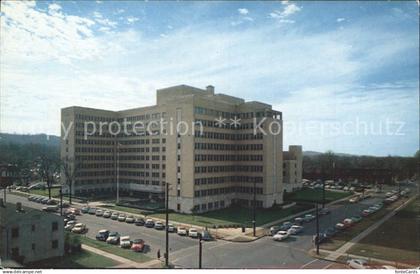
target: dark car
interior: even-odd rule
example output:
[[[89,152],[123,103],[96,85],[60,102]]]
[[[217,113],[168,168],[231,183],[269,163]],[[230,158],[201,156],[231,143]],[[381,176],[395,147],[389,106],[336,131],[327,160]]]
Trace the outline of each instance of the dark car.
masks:
[[[213,238],[209,232],[205,230],[201,232],[201,239],[205,241],[209,241],[213,240]]]
[[[145,226],[149,228],[153,228],[155,224],[153,220],[151,219],[147,219],[145,223]]]
[[[320,233],[319,236],[319,240],[316,234],[313,236],[313,240],[314,244],[317,244],[317,242],[320,244],[324,242],[328,239],[324,233]]]
[[[58,204],[56,200],[52,199],[49,199],[46,204],[49,205],[57,205]]]
[[[100,230],[96,236],[96,239],[102,241],[106,241],[109,235],[110,231],[108,230]]]
[[[48,198],[42,198],[41,201],[42,204],[47,204],[49,200]]]
[[[75,218],[77,217],[73,214],[67,214],[66,217],[66,219],[73,220],[77,219]]]
[[[323,234],[328,238],[329,238],[337,234],[338,232],[338,230],[334,227],[329,227],[331,228],[326,229]]]
[[[145,222],[146,221],[142,218],[136,218],[134,222],[135,225],[138,226],[144,226]]]
[[[319,215],[326,215],[330,214],[330,210],[327,208],[322,208],[321,210],[320,208]]]
[[[82,213],[88,213],[90,208],[91,207],[82,207],[81,210]]]

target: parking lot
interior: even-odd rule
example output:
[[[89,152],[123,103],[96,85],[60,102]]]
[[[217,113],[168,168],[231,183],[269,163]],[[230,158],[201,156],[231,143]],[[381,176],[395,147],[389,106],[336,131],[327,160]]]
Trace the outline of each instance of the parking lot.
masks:
[[[314,219],[310,222],[303,224],[303,231],[297,235],[291,236],[287,239],[279,242],[273,241],[272,237],[265,237],[252,242],[240,243],[219,240],[203,243],[203,267],[216,268],[320,268],[328,266],[329,262],[317,260],[308,255],[308,250],[314,247],[312,239],[316,231],[316,223]],[[159,248],[162,256],[165,251],[165,231],[129,224],[88,214],[77,216],[78,221],[86,224],[88,228],[87,237],[94,239],[98,231],[102,229],[119,232],[123,236],[129,235],[132,239],[139,238],[143,239],[148,247],[145,254],[155,259]],[[388,190],[385,190],[381,193],[377,193],[372,197],[356,203],[344,202],[329,206],[330,214],[320,217],[319,227],[322,232],[349,217],[359,215],[363,209],[383,201]],[[170,262],[179,267],[190,268],[197,268],[198,252],[198,240],[184,236],[180,236],[175,233],[170,233],[169,239],[170,247]],[[44,205],[29,201],[23,197],[8,194],[8,202],[22,202],[23,205],[41,209]]]

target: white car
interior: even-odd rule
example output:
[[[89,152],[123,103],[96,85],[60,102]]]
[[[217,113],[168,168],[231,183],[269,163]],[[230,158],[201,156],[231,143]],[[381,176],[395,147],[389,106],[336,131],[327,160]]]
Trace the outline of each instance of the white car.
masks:
[[[103,210],[98,209],[97,211],[96,209],[95,215],[99,217],[102,216],[103,216],[104,212]]]
[[[76,221],[71,220],[73,221],[68,221],[65,227],[63,228],[67,231],[71,231],[76,224]]]
[[[193,228],[190,228],[188,232],[188,236],[193,238],[197,238],[199,233],[198,233],[197,229]]]
[[[124,214],[120,214],[118,217],[118,221],[123,222],[125,222],[126,218],[126,215]]]
[[[168,226],[167,230],[169,231],[167,232],[175,232],[176,230],[176,228],[173,224],[169,223]]]
[[[117,232],[111,232],[108,236],[108,237],[106,241],[107,243],[112,244],[118,244],[118,243],[120,240],[120,234]]]
[[[130,248],[132,243],[131,244],[130,237],[131,236],[124,236],[120,238],[120,247],[123,248]]]
[[[79,233],[80,234],[85,232],[86,230],[86,225],[82,223],[78,223],[72,228],[71,232],[75,233]]]
[[[302,232],[303,228],[303,226],[294,225],[289,229],[287,230],[288,234],[293,235],[295,235],[301,232]]]
[[[279,231],[273,236],[273,240],[277,241],[281,241],[287,239],[289,237],[289,233],[286,231]]]
[[[347,265],[351,268],[356,269],[368,269],[367,261],[363,259],[352,259],[347,261]]]
[[[177,234],[182,236],[186,236],[187,234],[187,229],[184,227],[178,227],[177,230]]]

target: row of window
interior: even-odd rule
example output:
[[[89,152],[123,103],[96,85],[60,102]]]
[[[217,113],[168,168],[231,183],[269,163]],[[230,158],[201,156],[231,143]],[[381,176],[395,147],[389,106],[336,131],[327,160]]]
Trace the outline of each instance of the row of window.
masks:
[[[142,179],[128,179],[122,178],[120,181],[121,184],[134,184],[147,185],[151,185],[160,186],[158,185],[164,186],[165,184],[165,182],[162,182],[154,180],[151,181]]]
[[[214,208],[215,209],[224,208],[225,206],[225,201],[221,200],[223,201],[218,201],[207,203],[199,205],[195,205],[193,209],[195,211],[203,210],[207,210],[207,207],[210,210]]]
[[[160,152],[160,147],[152,147],[150,151],[150,148],[148,147],[136,147],[134,148],[120,148],[120,152],[123,153],[140,153],[138,152],[145,153],[143,152],[147,153],[151,151],[151,152]],[[166,147],[162,147],[162,152],[164,152],[166,151]]]
[[[112,140],[100,140],[86,139],[86,140],[82,138],[77,138],[76,140],[76,144],[81,145],[114,145],[114,141]]]
[[[195,190],[194,192],[194,196],[197,197],[201,197],[212,196],[221,194],[234,193],[253,193],[254,188],[252,187],[232,186],[234,187],[218,188],[199,190]],[[260,188],[255,188],[257,194],[262,194],[264,189]]]
[[[197,107],[194,108],[194,113],[197,114],[212,116],[227,118],[228,119],[233,118],[250,119],[255,117],[256,118],[265,117],[267,116],[271,113],[269,112],[266,113],[262,111],[258,112],[249,112],[241,113],[229,112],[225,112],[207,108],[197,106]]]
[[[236,151],[249,150],[262,150],[263,148],[263,144],[226,144],[206,143],[195,143],[195,149],[200,150],[232,150]]]
[[[11,230],[11,237],[14,238],[19,238],[20,233],[19,232],[19,227],[13,227]],[[51,231],[53,232],[58,230],[58,222],[55,221],[51,223]],[[31,226],[31,231],[34,232],[36,231],[36,226],[37,225],[33,224]]]
[[[198,138],[216,139],[227,140],[256,140],[263,139],[263,134],[261,133],[253,134],[255,133],[240,133],[234,134],[228,133],[210,132],[202,131],[204,132],[196,131],[195,132],[195,137]]]
[[[142,115],[132,116],[127,117],[118,119],[119,122],[123,122],[125,118],[126,121],[139,121],[143,120],[156,119],[165,118],[166,116],[166,112],[162,112],[162,113],[143,114]]]
[[[124,168],[139,169],[148,169],[150,168],[150,164],[146,163],[138,163],[140,164],[134,163],[120,163],[120,168]],[[159,165],[161,164],[151,164],[152,169],[160,169],[161,166],[163,170],[164,168],[165,170],[166,166],[165,164]]]
[[[115,119],[111,117],[102,117],[90,115],[76,114],[75,116],[76,120],[92,121],[95,122],[110,122],[115,121]]]
[[[138,171],[128,171],[122,170],[119,172],[120,176],[138,177],[150,177],[158,178],[160,177],[160,173],[158,172]],[[166,173],[163,172],[162,174],[162,178],[164,178],[166,177]]]
[[[95,177],[114,176],[114,171],[112,170],[105,170],[101,171],[80,171],[76,172],[76,177]]]
[[[195,161],[263,161],[263,155],[241,155],[211,154],[196,154],[195,157]]]
[[[162,154],[161,158],[160,155],[152,155],[151,157],[148,155],[122,155],[118,158],[122,161],[150,161],[148,160],[156,161],[160,161],[160,158],[164,161],[166,160],[166,156]]]
[[[263,166],[244,166],[228,165],[225,165],[221,166],[195,166],[195,173],[207,173],[226,172],[262,172],[263,170]]]
[[[263,181],[263,177],[243,176],[224,176],[222,177],[215,177],[199,178],[195,178],[195,182],[194,180],[195,185],[218,184],[221,184],[229,182],[251,182],[262,183]]]
[[[84,153],[113,153],[114,151],[115,150],[111,147],[112,148],[106,147],[76,147],[75,150],[75,152]]]
[[[109,155],[86,155],[80,156],[82,155],[78,155],[75,157],[76,161],[80,162],[89,161],[114,161],[114,157]]]
[[[237,120],[238,123],[235,124],[232,120],[225,120],[224,123],[214,120],[196,119],[195,121],[195,125],[199,126],[216,128],[231,129],[239,130],[250,129],[254,129],[256,125],[259,125],[260,129],[264,127],[264,123],[259,124],[261,120],[256,120],[255,122],[257,123],[245,123],[240,120]]]
[[[136,139],[134,140],[122,140],[118,142],[122,145],[137,145],[148,144],[150,143],[150,139]],[[154,144],[159,144],[160,142],[163,144],[167,143],[165,138],[162,138],[161,140],[157,138],[153,138],[155,139],[151,139],[151,143]]]

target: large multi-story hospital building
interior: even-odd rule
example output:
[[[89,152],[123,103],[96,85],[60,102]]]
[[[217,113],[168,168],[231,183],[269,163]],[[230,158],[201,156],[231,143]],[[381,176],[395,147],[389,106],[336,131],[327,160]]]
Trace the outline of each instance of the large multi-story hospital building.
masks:
[[[74,106],[62,109],[62,134],[61,157],[68,160],[71,166],[76,167],[72,192],[77,195],[99,195],[105,193],[115,193],[118,184],[121,195],[156,199],[164,199],[165,183],[170,184],[169,197],[169,208],[179,212],[203,212],[227,207],[233,203],[253,205],[253,193],[255,188],[257,206],[268,207],[283,203],[283,191],[291,191],[300,186],[302,178],[302,146],[290,146],[288,152],[283,152],[283,144],[282,113],[272,109],[271,105],[255,101],[246,102],[240,98],[215,93],[213,85],[203,89],[181,85],[157,90],[157,105],[119,111],[111,111]]]

